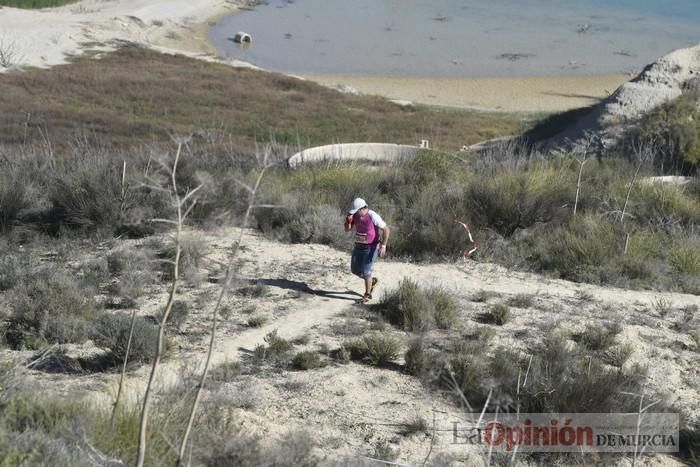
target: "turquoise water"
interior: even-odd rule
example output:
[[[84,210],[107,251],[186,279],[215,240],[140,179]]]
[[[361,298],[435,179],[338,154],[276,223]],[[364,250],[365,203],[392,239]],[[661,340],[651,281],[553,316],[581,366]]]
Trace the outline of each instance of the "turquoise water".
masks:
[[[700,0],[637,0],[431,0],[271,0],[252,11],[243,11],[225,18],[210,29],[209,37],[221,54],[247,61],[267,69],[291,73],[434,77],[546,76],[637,72],[641,67],[674,49],[697,44],[700,40]],[[231,40],[237,30],[252,34],[253,42],[250,47],[240,47]]]

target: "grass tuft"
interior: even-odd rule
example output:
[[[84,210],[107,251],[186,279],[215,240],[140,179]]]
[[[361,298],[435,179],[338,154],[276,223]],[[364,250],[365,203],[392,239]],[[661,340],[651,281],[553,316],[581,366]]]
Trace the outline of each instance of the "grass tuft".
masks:
[[[365,360],[372,365],[377,366],[384,366],[398,357],[400,348],[400,342],[395,338],[389,335],[377,332],[373,332],[355,340],[346,343],[345,346],[349,351],[353,359],[360,360]]]
[[[426,290],[419,287],[417,283],[405,277],[397,288],[386,293],[378,306],[385,318],[391,323],[406,331],[415,332],[424,332],[435,326],[441,329],[449,329],[457,324],[457,304],[452,294],[443,288],[433,288]]]

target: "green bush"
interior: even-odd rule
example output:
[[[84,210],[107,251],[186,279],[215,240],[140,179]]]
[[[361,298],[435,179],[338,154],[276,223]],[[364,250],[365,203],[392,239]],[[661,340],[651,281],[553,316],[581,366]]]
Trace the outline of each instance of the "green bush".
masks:
[[[124,245],[110,251],[107,257],[107,265],[109,272],[118,279],[110,287],[110,292],[122,300],[120,305],[124,307],[132,307],[136,305],[136,300],[144,294],[148,286],[157,283],[158,269],[155,253],[151,249]]]
[[[490,307],[487,314],[488,321],[500,326],[504,325],[509,321],[510,317],[510,309],[508,305],[503,303],[495,304]]]
[[[696,276],[700,274],[700,253],[699,249],[700,245],[695,243],[693,244],[676,244],[671,247],[670,256],[670,263],[676,273]]]
[[[455,325],[457,321],[456,313],[457,304],[454,298],[447,290],[438,287],[424,290],[409,278],[403,278],[397,289],[392,290],[385,294],[378,306],[385,318],[391,323],[406,331],[417,332],[422,332],[431,328],[434,324],[441,329],[448,329]]]
[[[33,9],[39,8],[56,7],[73,3],[75,3],[79,0],[0,0],[0,5],[18,8]]]
[[[423,341],[419,339],[416,339],[411,342],[405,354],[405,362],[406,370],[409,374],[420,377],[427,368],[428,364],[426,352],[424,348]]]
[[[400,344],[396,338],[386,334],[376,332],[366,335],[354,341],[349,342],[345,345],[349,350],[353,359],[364,360],[375,366],[383,366],[397,358],[399,354]]]
[[[517,308],[529,308],[533,306],[534,300],[534,294],[521,294],[523,293],[510,297],[508,300],[508,305]]]
[[[455,176],[460,161],[451,154],[430,150],[421,149],[417,153],[415,157],[405,163],[404,172],[407,176],[407,182],[412,184],[425,185],[435,181],[444,182]]]
[[[533,241],[530,265],[537,271],[548,271],[553,272],[563,278],[578,281],[599,283],[606,282],[606,268],[617,258],[621,257],[624,251],[625,234],[622,229],[595,216],[585,216],[579,218],[575,221],[549,230],[548,234],[537,237]]]
[[[291,363],[292,368],[303,371],[320,368],[324,366],[319,354],[315,352],[309,351],[303,351],[296,354],[292,360]]]
[[[663,228],[669,225],[676,224],[691,226],[700,224],[700,200],[683,187],[674,184],[657,182],[653,183],[645,182],[638,185],[632,192],[630,198],[630,210],[642,224],[647,224],[655,228]]]
[[[655,153],[656,159],[653,163],[666,173],[690,167],[697,168],[700,163],[700,109],[698,108],[697,97],[690,93],[686,93],[674,100],[663,104],[645,115],[640,123],[631,132],[629,141],[654,141],[657,147]],[[626,150],[631,151],[630,146]]]
[[[4,168],[0,172],[0,233],[9,231],[10,230],[22,211],[30,206],[29,194],[29,186],[28,181],[15,170]]]
[[[567,213],[560,208],[572,198],[570,188],[553,168],[546,169],[508,172],[491,177],[476,178],[466,190],[466,201],[474,215],[473,224],[493,229],[506,238],[511,237],[517,230],[529,228],[537,223],[550,222],[562,217]]]
[[[438,328],[443,329],[450,329],[457,324],[457,303],[452,294],[445,289],[440,287],[433,287],[427,291],[426,297],[429,303],[432,304],[433,310],[433,317]]]
[[[471,298],[472,301],[479,303],[483,303],[488,302],[488,300],[497,296],[496,292],[481,289],[475,292]]]
[[[58,223],[82,229],[94,230],[104,227],[113,229],[119,224],[120,216],[121,180],[122,172],[120,164],[95,154],[66,164],[53,180],[49,187],[48,197],[53,209],[52,214]]]
[[[615,338],[621,331],[621,326],[617,323],[612,323],[607,326],[597,325],[590,326],[581,334],[577,336],[578,340],[588,349],[594,351],[599,351],[606,350],[614,344]]]
[[[448,350],[443,357],[447,363],[438,382],[452,391],[457,399],[468,401],[472,408],[481,408],[491,393],[489,411],[495,411],[496,406],[506,410],[513,410],[516,406],[522,413],[568,413],[573,410],[583,413],[605,413],[616,410],[634,411],[639,399],[624,393],[639,393],[647,377],[645,368],[634,366],[625,371],[620,368],[608,369],[599,359],[584,352],[578,347],[569,346],[566,340],[556,333],[546,337],[543,342],[529,350],[529,356],[501,349],[485,355],[480,348],[461,343]],[[523,377],[526,371],[528,375],[526,382]]]
[[[380,304],[384,316],[388,321],[404,330],[414,332],[421,332],[427,329],[430,323],[430,312],[429,303],[425,295],[416,282],[408,278],[404,278],[397,289],[386,294],[383,298]]]
[[[262,315],[258,315],[252,317],[248,319],[247,324],[250,327],[255,327],[253,328],[262,327],[267,321],[267,320],[266,316]]]
[[[349,362],[352,358],[352,350],[345,345],[342,345],[338,350],[336,353],[336,358],[339,362],[344,363],[345,363]]]
[[[30,255],[13,250],[9,243],[5,244],[0,244],[5,254],[0,255],[0,292],[8,290],[28,280],[35,266],[34,261]]]
[[[4,340],[14,349],[24,348],[37,349],[47,344],[81,343],[89,338],[90,323],[100,313],[91,293],[87,291],[75,280],[70,272],[57,268],[43,268],[7,293],[12,312],[8,320]]]
[[[443,383],[451,390],[454,391],[455,396],[460,400],[466,399],[472,407],[482,407],[486,399],[487,395],[486,387],[488,383],[487,379],[488,375],[485,362],[476,351],[476,349],[465,345],[458,345],[449,355],[448,365],[445,369],[446,374],[442,378]]]
[[[253,353],[255,361],[259,363],[268,362],[279,366],[283,366],[287,364],[289,360],[289,353],[293,348],[293,344],[287,340],[278,335],[277,330],[273,330],[264,337],[265,344],[260,344],[256,346]]]
[[[696,346],[696,350],[700,351],[700,329],[695,329],[695,330],[691,332],[691,337],[695,343]]]
[[[105,313],[97,318],[94,324],[94,329],[92,333],[92,338],[96,346],[109,350],[115,364],[120,364],[124,362],[129,341],[129,336],[131,328],[131,317],[122,313],[116,314]],[[131,345],[129,349],[128,361],[134,363],[150,363],[154,357],[158,338],[158,326],[141,316],[137,316],[134,323]],[[166,354],[170,346],[170,341],[166,338],[165,344]]]
[[[187,319],[190,313],[190,307],[191,305],[187,302],[180,300],[175,300],[172,305],[168,318],[168,322],[167,324],[172,326],[176,329],[180,329]]]

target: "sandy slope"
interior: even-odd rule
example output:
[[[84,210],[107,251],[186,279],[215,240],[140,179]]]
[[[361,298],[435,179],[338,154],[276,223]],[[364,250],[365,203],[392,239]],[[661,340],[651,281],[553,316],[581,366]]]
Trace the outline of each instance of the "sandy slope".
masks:
[[[617,339],[619,343],[630,343],[635,351],[631,360],[649,365],[649,387],[685,409],[694,420],[700,416],[700,377],[696,370],[700,362],[700,354],[686,331],[699,324],[697,315],[689,324],[679,308],[700,302],[695,295],[643,292],[576,284],[531,274],[512,272],[492,264],[459,261],[449,264],[413,264],[397,261],[381,261],[375,269],[384,290],[396,286],[404,276],[428,285],[441,285],[453,291],[460,300],[460,328],[450,332],[431,332],[429,340],[474,333],[481,326],[476,318],[489,304],[471,302],[472,294],[481,289],[497,293],[490,303],[498,303],[517,293],[535,294],[532,308],[512,310],[513,319],[497,329],[492,346],[501,345],[524,352],[554,328],[579,333],[595,322],[623,322],[624,329]],[[422,387],[418,380],[395,369],[378,369],[355,363],[344,365],[332,363],[323,369],[301,372],[262,373],[244,376],[217,388],[213,395],[229,400],[227,407],[248,431],[256,432],[272,442],[285,432],[303,429],[312,432],[329,462],[372,453],[379,446],[387,446],[397,451],[401,462],[421,463],[430,448],[431,434],[400,435],[406,424],[417,418],[442,420],[462,410],[440,394]],[[336,349],[358,329],[368,329],[367,309],[354,303],[362,283],[348,273],[348,254],[319,245],[289,245],[272,242],[251,231],[245,236],[237,288],[253,283],[265,284],[261,297],[231,293],[227,303],[234,312],[221,326],[214,357],[215,365],[246,358],[267,333],[276,329],[283,338],[296,339],[305,336],[306,341],[295,346],[295,351]],[[187,367],[190,372],[203,360],[211,305],[219,285],[206,281],[181,288],[180,299],[202,304],[194,308],[178,337],[179,351],[161,367],[158,380],[161,386],[176,382]],[[80,393],[105,405],[112,401],[117,375],[50,376],[35,371],[34,379],[73,396]],[[213,264],[226,261],[235,230],[223,229],[216,232],[199,233]],[[450,431],[437,432],[433,456],[454,454],[481,463],[464,446],[452,445]],[[149,368],[144,367],[129,374],[126,395],[132,401],[142,393]],[[166,296],[164,289],[142,301],[141,312],[155,314]],[[653,305],[661,296],[672,305],[672,310],[662,318]],[[244,325],[251,316],[267,316],[268,322],[261,328],[249,328]],[[406,343],[410,336],[390,327],[386,329]],[[674,460],[663,459],[664,466]]]
[[[208,22],[234,11],[237,3],[224,0],[85,0],[59,8],[36,10],[27,10],[11,8],[0,8],[0,44],[15,49],[15,66],[27,66],[46,67],[64,63],[72,56],[79,55],[86,49],[105,50],[121,41],[128,41],[165,51],[179,51],[183,53],[196,54],[211,53],[212,49],[205,39],[205,33]]]

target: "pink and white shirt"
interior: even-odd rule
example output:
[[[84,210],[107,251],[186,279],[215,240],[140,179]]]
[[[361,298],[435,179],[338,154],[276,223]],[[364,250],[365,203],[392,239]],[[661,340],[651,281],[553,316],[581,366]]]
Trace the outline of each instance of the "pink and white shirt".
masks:
[[[378,230],[386,228],[386,224],[379,214],[372,210],[368,210],[366,215],[361,217],[359,213],[354,214],[352,223],[355,227],[355,243],[373,246],[379,241],[379,237]]]

